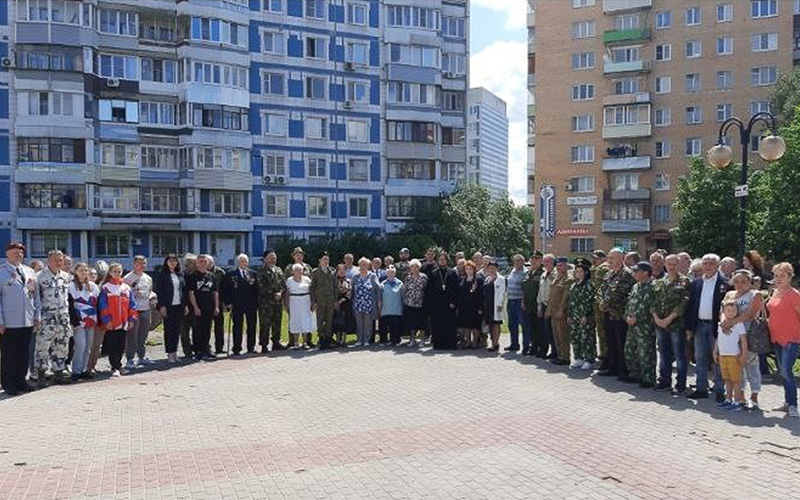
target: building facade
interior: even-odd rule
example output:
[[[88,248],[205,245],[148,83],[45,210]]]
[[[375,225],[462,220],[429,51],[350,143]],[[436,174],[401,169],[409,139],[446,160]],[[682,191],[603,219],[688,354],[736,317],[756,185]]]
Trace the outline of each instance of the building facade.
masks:
[[[78,258],[118,260],[128,265],[135,253],[157,258],[169,253],[201,252],[215,255],[221,265],[232,265],[238,252],[258,253],[288,237],[313,238],[352,229],[380,234],[397,229],[419,200],[448,190],[463,169],[450,174],[450,163],[466,164],[465,144],[443,146],[447,127],[466,129],[467,1],[369,0],[15,0],[0,3],[0,57],[0,242],[15,239],[26,241],[31,257],[43,257],[49,249],[60,248]],[[425,155],[428,137],[415,134],[432,123],[434,155]],[[417,165],[434,159],[435,183]]]
[[[679,177],[685,173],[691,157],[702,157],[716,142],[720,123],[732,116],[746,117],[769,108],[769,97],[779,76],[793,68],[797,1],[773,0],[695,2],[673,2],[665,0],[576,0],[554,3],[531,0],[530,4],[529,79],[536,103],[529,113],[536,147],[534,187],[531,194],[538,197],[542,186],[550,186],[555,197],[555,214],[546,224],[550,232],[547,249],[560,254],[585,254],[596,248],[618,247],[643,251],[672,247],[669,231],[678,221],[672,207]],[[758,138],[754,140],[753,159],[757,159]],[[536,244],[543,242],[537,231]]]
[[[509,124],[506,102],[483,87],[470,89],[467,95],[468,106],[467,127],[467,142],[468,148],[467,175],[468,181],[479,183],[487,188],[495,200],[508,195],[509,150],[508,134]]]

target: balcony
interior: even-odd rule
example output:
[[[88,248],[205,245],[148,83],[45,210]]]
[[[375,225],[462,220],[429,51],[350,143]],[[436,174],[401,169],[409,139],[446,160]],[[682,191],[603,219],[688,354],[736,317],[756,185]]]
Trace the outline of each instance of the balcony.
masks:
[[[643,60],[624,62],[613,62],[610,60],[604,60],[604,74],[609,75],[619,73],[642,72],[649,72],[652,65],[650,60]]]
[[[640,93],[626,94],[618,94],[605,96],[603,99],[603,106],[619,105],[643,103],[651,103],[651,96],[649,92],[638,92]]]
[[[625,189],[619,190],[613,189],[605,191],[605,198],[614,201],[643,201],[650,200],[651,196],[651,190],[648,188],[642,188],[638,189]]]
[[[648,137],[652,135],[652,128],[651,124],[647,123],[645,124],[617,125],[605,125],[603,128],[603,139],[637,138],[638,137]]]
[[[652,7],[652,0],[603,0],[603,13],[617,13],[622,11],[648,9]]]
[[[651,231],[650,219],[628,219],[624,220],[602,220],[602,231],[606,233],[646,233]]]
[[[606,44],[614,44],[639,41],[649,40],[651,36],[651,31],[647,28],[637,28],[639,29],[617,30],[613,30],[605,31],[603,35],[603,42]]]
[[[536,53],[536,44],[535,37],[529,37],[528,42],[528,54],[531,55]]]
[[[535,87],[536,85],[536,78],[535,74],[529,74],[528,77],[528,87]]]
[[[647,170],[651,168],[651,156],[630,156],[632,157],[612,158],[607,158],[603,159],[602,166],[602,171],[613,171],[642,170]]]

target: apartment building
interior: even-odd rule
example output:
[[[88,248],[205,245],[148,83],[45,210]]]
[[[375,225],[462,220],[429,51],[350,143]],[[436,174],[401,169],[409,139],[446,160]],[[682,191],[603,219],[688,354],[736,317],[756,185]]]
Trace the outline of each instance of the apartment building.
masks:
[[[494,199],[499,199],[508,195],[509,156],[508,137],[509,123],[506,102],[486,89],[480,87],[471,89],[467,93],[468,108],[467,125],[467,142],[468,148],[467,177],[470,182],[478,183],[486,187]]]
[[[79,258],[118,260],[128,265],[136,253],[158,258],[168,253],[207,252],[217,256],[222,265],[230,265],[241,250],[257,254],[288,237],[314,238],[354,229],[379,234],[398,229],[421,206],[465,175],[466,147],[467,1],[369,0],[16,0],[0,3],[0,91],[0,244],[13,238],[26,241],[31,257],[43,257],[49,249],[60,248]]]
[[[546,186],[549,216],[544,225],[549,250],[561,254],[585,254],[596,248],[620,247],[639,251],[673,247],[669,231],[678,221],[672,206],[679,177],[685,173],[689,159],[703,155],[716,142],[720,123],[732,116],[746,117],[769,108],[769,96],[779,76],[792,69],[795,57],[795,25],[799,26],[797,1],[777,0],[678,2],[666,0],[576,0],[552,2],[529,0],[529,80],[535,104],[529,111],[531,127],[530,145],[535,141],[535,180],[531,194],[539,201],[540,190]],[[757,164],[758,138],[751,149]],[[542,244],[541,234],[536,234],[537,246]]]

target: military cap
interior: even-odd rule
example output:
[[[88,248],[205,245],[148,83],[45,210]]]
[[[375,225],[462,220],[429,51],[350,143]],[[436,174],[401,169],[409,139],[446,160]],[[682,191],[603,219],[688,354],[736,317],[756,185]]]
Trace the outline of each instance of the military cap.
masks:
[[[410,250],[408,248],[404,247],[405,248],[401,248],[399,252],[401,254],[409,254],[410,252]]]
[[[543,252],[539,250],[534,250],[531,256],[533,258],[543,258]]]
[[[574,260],[574,265],[577,267],[583,268],[585,271],[590,272],[591,268],[591,262],[584,258],[578,258]]]
[[[291,255],[293,256],[299,253],[304,255],[305,254],[304,250],[300,247],[295,247],[293,250]]]
[[[600,249],[596,249],[598,250],[593,251],[591,255],[594,258],[599,259],[606,258],[607,256],[606,252]]]
[[[321,251],[318,255],[318,259],[320,260],[325,257],[329,257],[329,253],[326,251]]]
[[[568,258],[563,256],[559,256],[561,257],[557,257],[555,261],[556,264],[565,264],[569,262]]]
[[[641,261],[634,266],[633,271],[643,271],[649,273],[647,274],[652,274],[652,267],[650,263],[646,261]]]
[[[6,247],[6,251],[15,250],[22,250],[23,252],[27,249],[23,243],[16,241],[11,241]]]
[[[275,250],[271,248],[269,248],[265,250],[262,255],[262,258],[266,258],[269,254],[274,253],[275,253]]]

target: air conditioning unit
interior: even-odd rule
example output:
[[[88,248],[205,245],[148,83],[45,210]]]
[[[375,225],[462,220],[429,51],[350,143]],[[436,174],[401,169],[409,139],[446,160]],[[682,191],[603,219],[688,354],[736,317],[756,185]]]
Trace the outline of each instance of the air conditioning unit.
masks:
[[[118,88],[120,84],[120,80],[116,78],[108,78],[106,82],[108,87],[113,88]]]
[[[272,182],[272,178],[269,176],[264,176],[264,183],[266,184],[270,184]]]
[[[350,100],[345,100],[343,104],[344,109],[352,109],[353,105],[353,102]]]
[[[139,246],[143,244],[143,242],[142,238],[131,238],[130,242],[132,246]]]
[[[5,68],[9,68],[14,65],[13,64],[13,60],[9,57],[4,57],[0,60],[0,64]]]
[[[282,176],[278,176],[280,177],[277,177],[277,183],[280,184],[285,184],[286,178]]]
[[[349,61],[344,63],[344,69],[348,71],[353,71],[354,69],[354,63]]]

